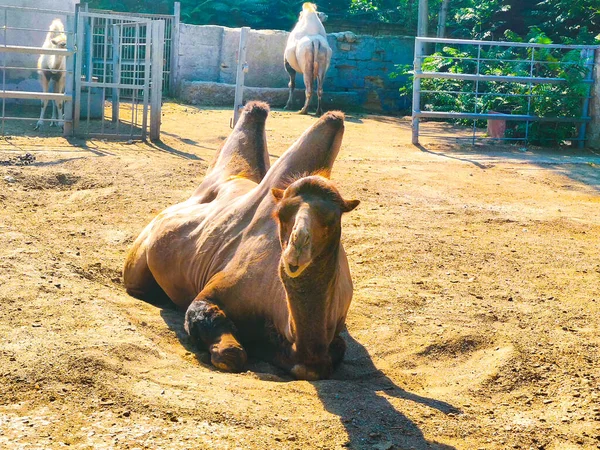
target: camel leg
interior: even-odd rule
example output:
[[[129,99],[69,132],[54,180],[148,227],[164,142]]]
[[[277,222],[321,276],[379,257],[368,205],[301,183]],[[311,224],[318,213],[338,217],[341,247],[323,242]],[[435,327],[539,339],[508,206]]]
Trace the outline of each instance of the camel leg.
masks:
[[[332,361],[332,365],[334,369],[340,365],[343,360],[345,354],[346,348],[346,344],[343,338],[338,335],[333,340],[329,347],[329,353]]]
[[[40,118],[37,123],[35,129],[36,130],[43,126],[43,121],[45,113],[45,112],[48,102],[47,100],[42,100],[42,105],[41,109]],[[48,92],[48,80],[44,74],[42,72],[40,79],[40,80],[42,87],[42,91],[44,92]]]
[[[51,116],[52,121],[50,123],[50,127],[52,127],[56,126],[57,110],[57,105],[56,100],[52,100],[52,107],[51,105],[52,113],[52,118]],[[49,82],[49,86],[52,85],[52,92],[56,94],[57,84],[56,80]]]
[[[203,291],[196,298],[187,309],[185,317],[185,328],[189,335],[199,344],[207,347],[211,355],[211,363],[220,370],[231,372],[240,372],[246,364],[247,358],[246,352],[235,336],[237,331],[235,326],[214,300]]]
[[[50,127],[52,127],[56,126],[57,111],[57,107],[56,100],[53,100],[52,103],[52,118],[51,116],[52,121],[50,123]]]
[[[299,113],[302,114],[307,114],[310,101],[312,97],[313,93],[313,85],[314,81],[313,74],[313,67],[307,67],[305,73],[303,74],[306,91],[305,90],[306,98],[305,103],[303,107]]]
[[[316,114],[318,116],[322,116],[323,112],[321,105],[322,96],[323,92],[323,77],[320,73],[317,77],[317,88],[318,104]]]
[[[173,309],[177,308],[167,295],[157,283],[148,266],[146,249],[138,238],[127,256],[123,272],[123,282],[127,293],[133,297],[137,298],[159,307]]]
[[[289,110],[291,110],[293,106],[293,93],[295,88],[295,84],[296,72],[290,65],[287,61],[286,59],[285,61],[285,68],[288,73],[290,77],[290,81],[288,85],[289,89],[289,96],[288,100],[284,109]]]
[[[64,127],[64,102],[61,100],[55,101],[55,106],[57,106],[58,124],[59,127],[62,128]],[[64,72],[56,82],[55,80],[55,91],[62,94],[65,90],[65,86],[66,78]]]

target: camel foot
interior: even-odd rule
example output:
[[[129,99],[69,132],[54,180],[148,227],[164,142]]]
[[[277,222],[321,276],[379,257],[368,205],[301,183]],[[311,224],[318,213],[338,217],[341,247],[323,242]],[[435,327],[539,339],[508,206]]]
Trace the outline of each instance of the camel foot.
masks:
[[[38,130],[43,127],[43,121],[39,120],[36,125],[34,129],[34,130]]]
[[[323,111],[320,107],[316,112],[316,116],[319,117],[321,117],[323,115]]]
[[[293,366],[290,372],[296,378],[300,380],[317,381],[315,380],[326,379],[330,377],[332,369],[331,361],[325,361],[322,365],[318,366],[310,366],[303,364],[297,364]]]
[[[306,115],[308,112],[307,108],[303,108],[303,109],[299,111],[299,114],[304,115]]]
[[[283,109],[285,110],[289,110],[293,109],[291,104],[288,103],[288,105],[287,103]]]
[[[214,366],[221,370],[234,373],[242,371],[247,361],[247,356],[246,352],[239,342],[230,334],[223,334],[220,339],[219,342],[214,344],[210,347],[211,361]]]

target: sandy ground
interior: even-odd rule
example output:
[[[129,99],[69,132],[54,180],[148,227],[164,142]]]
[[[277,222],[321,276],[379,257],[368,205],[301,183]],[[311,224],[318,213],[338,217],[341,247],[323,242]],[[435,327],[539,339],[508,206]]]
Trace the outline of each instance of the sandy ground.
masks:
[[[181,313],[156,308],[127,296],[122,286],[121,269],[127,248],[149,220],[163,208],[187,198],[200,180],[217,147],[229,133],[229,112],[166,104],[162,144],[67,141],[48,132],[27,137],[0,138],[0,162],[31,150],[37,161],[31,166],[0,165],[0,448],[23,448],[280,449],[530,449],[600,448],[600,156],[571,150],[527,150],[516,147],[465,147],[442,143],[411,146],[409,120],[376,116],[350,116],[333,177],[346,198],[359,198],[362,204],[344,219],[343,237],[355,283],[355,294],[347,322],[349,350],[344,364],[331,380],[315,382],[295,381],[265,362],[251,361],[245,374],[222,374],[206,364],[207,355],[193,347],[183,331]],[[270,153],[275,159],[316,119],[274,111],[267,122]]]

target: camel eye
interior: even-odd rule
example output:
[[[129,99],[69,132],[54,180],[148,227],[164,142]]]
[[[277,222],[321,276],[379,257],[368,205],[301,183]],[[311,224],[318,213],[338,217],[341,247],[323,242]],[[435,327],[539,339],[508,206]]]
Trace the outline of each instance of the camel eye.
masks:
[[[280,208],[278,213],[280,221],[285,222],[287,222],[292,219],[297,209],[295,205],[291,204],[287,204],[285,205],[284,205]]]

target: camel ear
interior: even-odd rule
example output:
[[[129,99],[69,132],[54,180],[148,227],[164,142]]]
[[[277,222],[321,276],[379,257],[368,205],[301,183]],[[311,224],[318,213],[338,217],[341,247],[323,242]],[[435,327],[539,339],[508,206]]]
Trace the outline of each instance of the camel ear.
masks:
[[[284,194],[284,190],[276,188],[272,188],[271,191],[272,194],[276,201],[277,202],[278,202],[282,199]]]
[[[349,212],[353,210],[360,204],[360,200],[350,200],[348,201],[344,201],[344,204],[342,208],[342,212]]]

